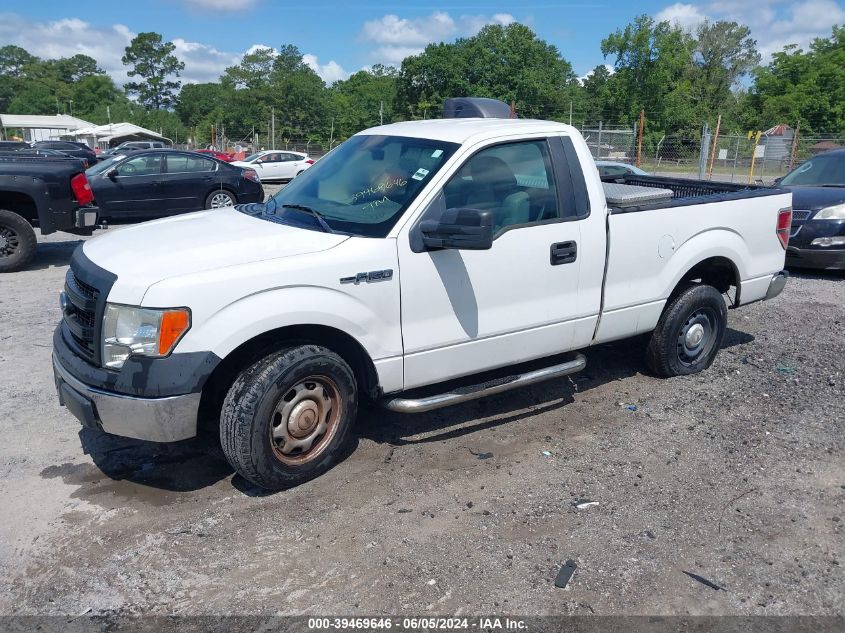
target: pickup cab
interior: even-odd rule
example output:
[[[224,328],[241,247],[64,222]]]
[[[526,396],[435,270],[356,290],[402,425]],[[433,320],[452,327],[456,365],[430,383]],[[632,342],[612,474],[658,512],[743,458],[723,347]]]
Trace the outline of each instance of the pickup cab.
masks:
[[[710,366],[724,337],[728,309],[777,296],[787,282],[783,267],[791,220],[791,194],[781,189],[627,175],[603,184],[585,142],[574,127],[554,122],[511,119],[453,118],[399,123],[370,129],[353,136],[265,203],[196,213],[122,229],[86,242],[74,254],[61,298],[64,317],[54,334],[53,368],[61,402],[84,424],[116,435],[166,442],[188,439],[211,424],[232,467],[247,479],[267,489],[286,489],[326,471],[341,456],[362,399],[402,412],[425,411],[575,372],[586,366],[583,350],[600,343],[650,333],[645,360],[656,376],[669,377],[696,373]]]

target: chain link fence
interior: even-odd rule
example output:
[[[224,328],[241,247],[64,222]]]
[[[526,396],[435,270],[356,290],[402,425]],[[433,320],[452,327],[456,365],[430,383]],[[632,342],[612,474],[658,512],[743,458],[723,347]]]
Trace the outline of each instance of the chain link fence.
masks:
[[[707,174],[707,179],[730,182],[770,184],[813,156],[834,149],[845,147],[845,137],[821,136],[806,137],[799,134],[796,139],[794,132],[788,130],[786,134],[770,135],[761,135],[758,142],[756,135],[737,135],[721,136],[715,140],[714,147],[709,147]]]

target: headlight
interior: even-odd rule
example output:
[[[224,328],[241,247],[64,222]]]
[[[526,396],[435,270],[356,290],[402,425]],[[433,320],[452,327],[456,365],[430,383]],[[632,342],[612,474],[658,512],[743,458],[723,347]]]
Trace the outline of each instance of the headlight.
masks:
[[[120,369],[130,355],[139,355],[151,357],[162,357],[168,355],[190,326],[190,313],[186,308],[172,309],[151,309],[108,303],[106,307],[102,332],[102,365],[114,369]]]
[[[815,220],[841,220],[845,219],[845,203],[828,207],[819,210],[813,218]]]

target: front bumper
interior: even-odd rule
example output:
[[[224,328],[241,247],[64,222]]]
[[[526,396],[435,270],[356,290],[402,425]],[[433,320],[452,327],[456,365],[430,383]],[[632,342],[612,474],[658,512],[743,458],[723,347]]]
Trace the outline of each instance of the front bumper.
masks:
[[[197,417],[201,394],[193,393],[157,398],[145,398],[105,391],[85,384],[74,377],[61,364],[54,353],[53,358],[54,377],[61,405],[65,406],[86,427],[100,429],[110,434],[157,442],[172,442],[194,437],[197,430]]]
[[[806,268],[836,270],[845,270],[845,249],[823,248],[802,249],[792,246],[788,246],[786,254],[786,266],[796,268]]]

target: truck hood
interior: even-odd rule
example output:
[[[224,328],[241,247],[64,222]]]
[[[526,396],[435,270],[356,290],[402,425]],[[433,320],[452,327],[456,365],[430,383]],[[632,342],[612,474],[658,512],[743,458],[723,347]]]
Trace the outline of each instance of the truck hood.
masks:
[[[138,304],[149,286],[165,279],[209,270],[327,250],[345,241],[349,236],[326,233],[284,225],[242,213],[233,208],[226,208],[187,214],[141,224],[108,232],[84,243],[83,253],[95,264],[115,274],[118,278],[109,297],[109,301]]]

